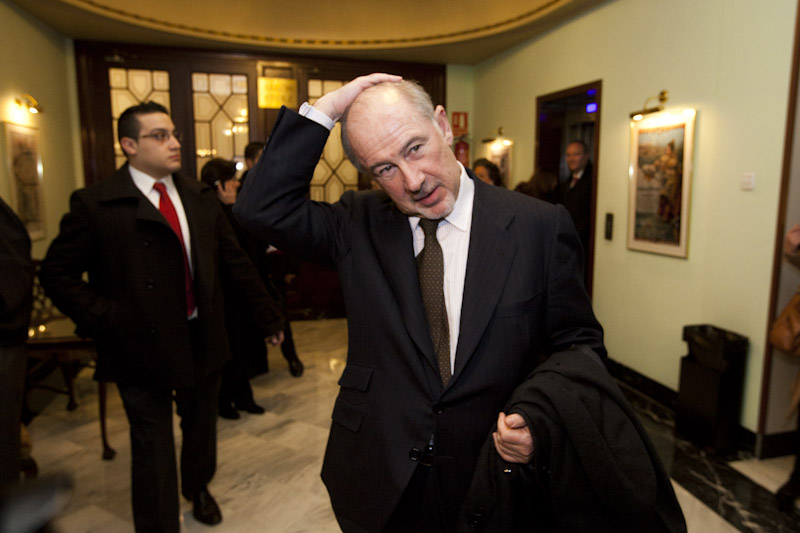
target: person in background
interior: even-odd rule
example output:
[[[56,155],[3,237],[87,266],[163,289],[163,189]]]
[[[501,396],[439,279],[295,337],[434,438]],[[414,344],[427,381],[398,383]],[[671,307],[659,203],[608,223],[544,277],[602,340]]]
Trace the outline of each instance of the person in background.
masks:
[[[571,216],[580,239],[585,257],[589,252],[591,225],[591,206],[593,182],[593,170],[586,144],[578,139],[568,142],[565,152],[566,163],[569,173],[567,178],[559,187],[559,200],[567,209]]]
[[[272,286],[277,292],[277,296],[282,306],[285,322],[284,339],[280,346],[281,351],[288,364],[291,375],[298,378],[304,374],[304,366],[297,353],[289,320],[288,293],[289,284],[296,278],[298,267],[298,262],[296,258],[270,245],[266,250],[268,258],[265,264],[260,258],[256,261],[251,248],[250,254],[268,286]],[[246,169],[238,182],[243,185],[250,169],[258,160],[264,148],[264,142],[251,142],[246,147],[244,152]]]
[[[239,410],[253,414],[263,414],[266,410],[255,402],[249,380],[253,377],[267,371],[267,347],[259,331],[259,319],[250,314],[246,301],[237,293],[230,280],[222,279],[225,295],[225,318],[232,358],[223,367],[218,398],[218,415],[227,419],[240,419]],[[239,187],[239,181],[235,179],[237,163],[219,158],[214,158],[207,162],[201,170],[201,181],[216,191],[221,206],[233,228],[242,249],[246,252],[260,276],[264,288],[255,296],[270,298],[269,306],[279,308],[278,293],[263,274],[267,268],[267,259],[263,248],[241,227],[233,216],[232,209]]]
[[[181,494],[193,503],[193,516],[208,526],[222,521],[222,513],[208,488],[216,469],[217,399],[221,370],[230,355],[224,316],[222,279],[228,279],[260,322],[260,334],[274,344],[280,343],[283,327],[280,310],[266,305],[269,299],[253,297],[265,291],[254,266],[240,246],[213,189],[181,174],[181,137],[164,106],[150,101],[126,109],[118,119],[118,139],[128,161],[109,178],[72,193],[69,212],[61,219],[60,231],[51,244],[39,271],[41,284],[55,305],[75,322],[77,335],[93,338],[97,349],[96,380],[116,382],[130,424],[133,520],[137,531],[179,532],[180,510],[173,430],[173,399],[181,420],[182,442],[180,458]]]
[[[19,481],[21,472],[21,425],[22,403],[27,362],[25,346],[33,305],[34,264],[31,258],[31,242],[25,225],[5,201],[0,197],[0,285],[0,493],[12,490]]]
[[[482,531],[579,530],[572,513],[580,514],[582,530],[618,531],[622,523],[632,531],[685,531],[685,524],[669,480],[642,428],[613,408],[613,422],[601,414],[572,429],[595,428],[581,452],[604,449],[604,457],[625,457],[620,470],[601,458],[581,468],[575,450],[561,453],[569,441],[555,416],[552,433],[544,429],[548,402],[523,388],[519,393],[537,406],[519,413],[511,399],[541,362],[579,377],[591,376],[613,388],[613,382],[602,362],[606,355],[602,332],[581,281],[581,247],[567,210],[480,181],[456,159],[451,149],[453,134],[444,107],[434,105],[422,87],[392,75],[378,73],[357,78],[296,111],[282,107],[268,144],[233,208],[238,218],[253,231],[263,233],[279,247],[337,269],[347,309],[348,353],[335,405],[322,473],[339,524],[345,532]],[[331,130],[340,119],[343,145],[350,161],[379,184],[382,191],[346,191],[337,203],[314,202],[307,196],[315,167]],[[496,466],[486,471],[493,483],[475,483],[476,499],[491,486],[508,487],[505,496],[464,508],[483,448]],[[498,504],[515,518],[530,515],[527,528],[497,526],[505,512],[490,513]],[[611,505],[595,482],[613,473]],[[579,401],[568,406],[580,417],[600,407],[593,390],[590,409],[582,409]],[[572,393],[548,397],[561,402],[577,397],[583,379],[574,380]],[[582,490],[546,494],[551,471],[554,485]],[[538,494],[515,509],[523,486]],[[548,383],[554,374],[546,372],[532,383]]]
[[[240,185],[243,185],[250,170],[258,160],[263,150],[265,143],[260,141],[255,141],[247,144],[244,151],[244,155],[245,169],[238,181],[239,181]]]
[[[794,466],[789,478],[779,489],[776,494],[778,508],[782,511],[792,513],[795,507],[795,501],[800,495],[800,437],[796,433],[794,447],[795,453]],[[783,255],[786,260],[795,267],[800,268],[800,224],[796,224],[788,230],[783,243]],[[798,427],[800,427],[800,408],[798,408],[798,399],[800,383],[800,373],[795,379],[792,402],[790,409],[791,413],[797,412],[798,418]]]
[[[559,183],[557,175],[553,173],[540,170],[536,170],[529,180],[518,184],[514,190],[535,198],[538,198],[553,203],[557,203],[558,199],[558,187]]]
[[[502,176],[499,167],[494,163],[484,158],[474,160],[473,167],[473,171],[478,179],[488,184],[503,187]]]

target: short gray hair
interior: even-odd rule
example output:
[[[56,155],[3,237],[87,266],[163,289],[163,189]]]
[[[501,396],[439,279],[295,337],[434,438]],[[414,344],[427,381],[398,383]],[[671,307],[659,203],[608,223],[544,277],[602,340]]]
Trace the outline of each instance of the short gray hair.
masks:
[[[413,106],[422,117],[429,119],[440,129],[436,122],[433,103],[431,97],[421,85],[415,81],[409,80],[403,80],[398,82],[383,82],[364,90],[359,97],[365,93],[380,90],[395,89]],[[346,155],[359,172],[367,174],[366,169],[363,168],[353,149],[348,136],[348,118],[352,103],[350,104],[341,117],[341,139],[344,151]]]

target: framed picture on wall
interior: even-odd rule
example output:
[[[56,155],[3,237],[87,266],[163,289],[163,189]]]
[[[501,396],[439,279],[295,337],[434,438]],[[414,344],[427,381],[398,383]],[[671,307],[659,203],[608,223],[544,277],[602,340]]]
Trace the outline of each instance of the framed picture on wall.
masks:
[[[686,258],[688,251],[689,202],[692,171],[694,126],[696,113],[694,109],[687,109],[682,111],[654,113],[639,121],[631,121],[628,230],[627,245],[628,249]]]
[[[10,180],[11,206],[25,225],[32,240],[42,239],[45,235],[45,217],[43,205],[43,188],[39,130],[32,127],[5,122],[6,156]]]

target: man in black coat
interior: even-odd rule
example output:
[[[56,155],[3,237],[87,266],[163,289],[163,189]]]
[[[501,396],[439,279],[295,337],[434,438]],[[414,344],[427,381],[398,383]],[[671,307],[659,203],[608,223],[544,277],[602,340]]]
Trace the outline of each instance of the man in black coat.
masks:
[[[27,337],[33,302],[33,290],[34,267],[31,258],[31,243],[25,225],[8,205],[0,198],[0,285],[0,407],[0,483],[0,492],[20,479],[20,424],[26,364],[25,344]]]
[[[145,103],[127,109],[118,120],[118,138],[129,162],[106,180],[74,193],[56,239],[52,243],[41,268],[40,281],[56,306],[76,322],[78,334],[94,338],[99,352],[95,379],[116,382],[131,426],[133,508],[136,531],[179,531],[179,501],[172,426],[173,394],[180,417],[183,440],[181,455],[181,493],[193,502],[194,517],[209,525],[222,521],[220,510],[207,488],[216,468],[216,438],[217,396],[221,368],[230,355],[224,319],[222,278],[230,279],[259,321],[262,335],[276,345],[280,341],[281,315],[260,282],[256,270],[239,245],[213,189],[178,174],[181,164],[179,136],[165,108],[157,103]]]
[[[458,162],[450,147],[454,138],[443,106],[435,106],[422,88],[391,75],[375,74],[357,79],[296,112],[283,108],[259,163],[253,168],[233,210],[239,219],[281,249],[338,269],[348,316],[349,357],[341,378],[322,474],[340,525],[347,532],[386,531],[454,531],[482,444],[497,424],[493,439],[499,454],[508,462],[529,463],[535,450],[535,437],[521,415],[502,413],[508,399],[546,354],[581,344],[605,358],[602,334],[581,281],[581,247],[566,209],[481,182]],[[380,191],[347,192],[333,205],[308,199],[309,184],[334,122],[342,119],[342,140],[352,162],[380,186]],[[422,282],[432,281],[437,247],[443,260],[443,287],[423,293]],[[432,325],[429,316],[441,317],[441,309],[422,302],[438,291],[447,314]],[[442,340],[445,320],[450,341]]]
[[[569,174],[566,180],[559,186],[559,202],[563,203],[573,220],[585,254],[588,255],[591,238],[591,216],[593,180],[593,166],[589,158],[590,154],[585,143],[579,140],[574,140],[569,142],[565,151],[565,157]]]

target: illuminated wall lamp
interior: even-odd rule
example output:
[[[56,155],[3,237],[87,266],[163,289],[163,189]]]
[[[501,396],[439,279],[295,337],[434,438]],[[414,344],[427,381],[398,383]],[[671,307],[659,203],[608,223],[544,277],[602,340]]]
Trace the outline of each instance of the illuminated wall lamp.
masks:
[[[659,112],[664,109],[664,105],[668,99],[668,90],[662,90],[658,95],[647,98],[644,103],[643,109],[636,111],[630,113],[630,118],[635,121],[643,120],[642,119],[644,115]],[[656,98],[659,103],[653,107],[648,107],[648,103]]]
[[[43,109],[39,105],[37,101],[34,97],[29,94],[24,93],[21,98],[15,99],[15,103],[19,109],[27,109],[30,113],[35,114],[42,113]]]
[[[490,137],[482,139],[481,143],[487,144],[491,143],[493,147],[494,146],[510,146],[514,143],[510,139],[503,137],[503,127],[499,127],[498,132],[496,137]]]

